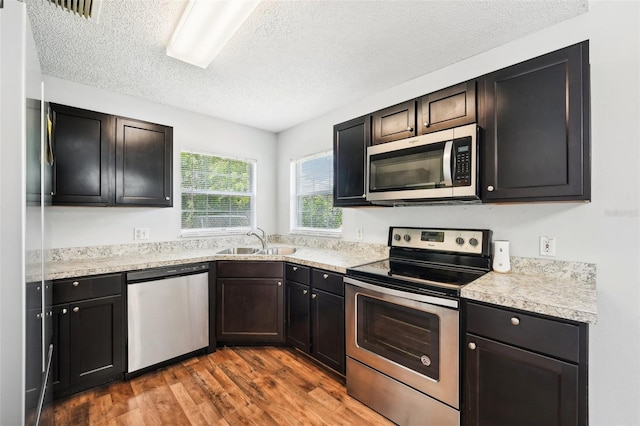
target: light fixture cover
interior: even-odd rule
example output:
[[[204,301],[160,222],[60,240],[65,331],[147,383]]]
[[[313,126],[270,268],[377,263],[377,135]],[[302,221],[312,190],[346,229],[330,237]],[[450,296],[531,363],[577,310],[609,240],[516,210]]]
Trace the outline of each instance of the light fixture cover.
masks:
[[[261,0],[190,0],[176,28],[167,48],[167,55],[202,68],[206,68],[256,7]]]

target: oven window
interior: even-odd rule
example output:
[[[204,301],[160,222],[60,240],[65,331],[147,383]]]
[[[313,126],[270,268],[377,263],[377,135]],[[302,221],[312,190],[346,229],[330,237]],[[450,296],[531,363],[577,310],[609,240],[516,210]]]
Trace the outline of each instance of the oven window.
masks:
[[[370,156],[370,191],[383,191],[413,189],[428,189],[445,187],[443,171],[443,164],[444,142],[426,146],[422,146]]]
[[[361,347],[431,378],[439,381],[439,340],[440,321],[438,316],[362,295],[357,295],[357,344]]]

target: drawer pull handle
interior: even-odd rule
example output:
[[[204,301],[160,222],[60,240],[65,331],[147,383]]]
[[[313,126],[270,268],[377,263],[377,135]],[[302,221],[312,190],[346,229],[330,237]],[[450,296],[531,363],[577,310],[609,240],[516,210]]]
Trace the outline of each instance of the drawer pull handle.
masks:
[[[316,299],[317,298],[317,294],[312,294],[311,298],[312,296],[312,299]]]
[[[468,342],[468,348],[471,350],[475,350],[477,346],[476,345],[474,342],[470,342],[469,344]]]
[[[74,313],[80,312],[78,311],[80,310],[79,307],[74,307],[73,310]]]
[[[295,266],[293,267],[292,268],[294,272],[298,270],[298,267]]]
[[[66,314],[67,313],[67,309],[65,308],[62,309],[62,314]]]
[[[79,284],[79,282],[77,281],[75,281],[71,284],[75,287],[77,287]]]
[[[37,319],[40,319],[41,317],[41,313],[37,313],[36,316]]]
[[[282,286],[282,282],[279,281],[277,284],[278,286]]]
[[[519,325],[520,321],[519,318],[515,317],[512,317],[510,321],[512,325],[516,326]]]
[[[329,275],[328,277],[328,274],[324,273],[326,274],[323,274],[323,277],[325,280],[328,279]]]
[[[305,296],[308,292],[308,290],[303,290],[303,294],[305,294]]]

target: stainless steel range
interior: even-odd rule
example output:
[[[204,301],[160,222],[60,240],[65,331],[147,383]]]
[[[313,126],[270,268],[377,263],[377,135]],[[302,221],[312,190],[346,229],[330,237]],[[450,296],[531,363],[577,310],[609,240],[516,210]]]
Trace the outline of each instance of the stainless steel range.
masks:
[[[390,227],[389,235],[390,256],[388,260],[348,269],[345,279],[347,373],[347,393],[400,425],[426,425],[443,426],[460,424],[459,333],[459,294],[462,287],[490,270],[491,261],[490,254],[491,231],[485,230]]]

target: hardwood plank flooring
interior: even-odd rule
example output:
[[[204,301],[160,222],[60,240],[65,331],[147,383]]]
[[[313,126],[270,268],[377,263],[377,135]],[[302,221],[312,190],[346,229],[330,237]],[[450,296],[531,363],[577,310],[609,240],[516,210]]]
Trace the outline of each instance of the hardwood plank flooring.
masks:
[[[290,348],[262,347],[224,347],[214,353],[193,358],[126,381],[121,381],[80,393],[46,407],[42,417],[41,425],[219,425],[223,426],[246,425],[376,425],[385,426],[394,424],[346,394],[346,388],[338,376],[316,365],[304,355]]]

